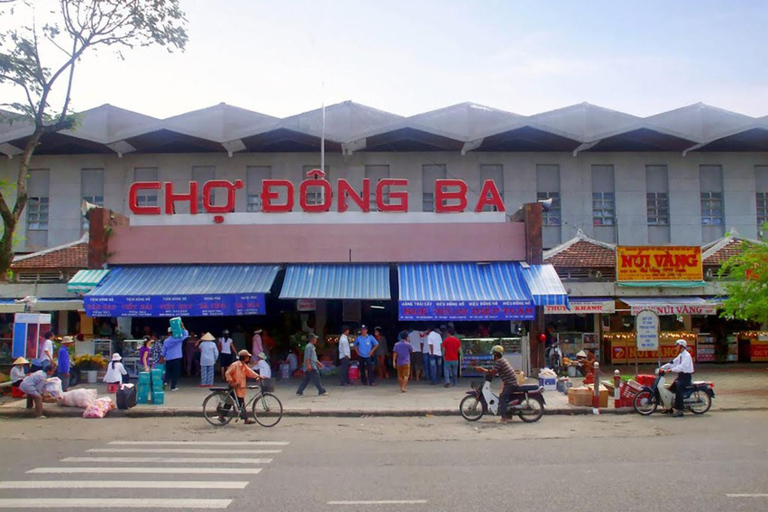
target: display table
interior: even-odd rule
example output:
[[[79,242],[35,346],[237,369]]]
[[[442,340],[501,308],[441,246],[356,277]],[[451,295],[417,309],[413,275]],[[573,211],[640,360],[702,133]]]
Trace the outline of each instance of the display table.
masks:
[[[661,332],[659,338],[660,351],[637,351],[635,333],[614,333],[604,335],[603,339],[610,351],[609,355],[611,364],[628,364],[636,362],[643,363],[657,363],[660,357],[662,363],[667,362],[677,356],[678,350],[675,343],[679,339],[684,339],[688,344],[692,356],[696,361],[696,348],[697,334],[690,332]]]
[[[491,350],[495,345],[499,345],[503,346],[505,350],[504,357],[509,360],[514,369],[520,369],[522,366],[522,351],[521,347],[522,341],[522,337],[506,337],[502,338],[465,338],[461,340],[462,347],[461,372],[461,377],[469,377],[480,376],[481,374],[475,370],[476,365],[491,368],[493,359],[491,355]]]

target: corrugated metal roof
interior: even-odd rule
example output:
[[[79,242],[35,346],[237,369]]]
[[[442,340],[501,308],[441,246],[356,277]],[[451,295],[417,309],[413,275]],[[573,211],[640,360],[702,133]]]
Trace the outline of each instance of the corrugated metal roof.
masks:
[[[494,262],[486,264],[470,263],[444,263],[400,264],[398,270],[400,301],[430,301],[434,302],[451,301],[511,301],[530,302],[531,298],[517,263]]]
[[[67,291],[71,293],[83,292],[87,292],[95,287],[107,276],[110,271],[105,269],[100,269],[96,270],[79,270],[68,283]]]
[[[321,264],[313,265],[289,265],[286,270],[286,274],[280,295],[280,299],[344,299],[391,300],[390,274],[388,265],[361,264],[341,264],[337,265]]]
[[[112,269],[107,279],[99,286],[90,292],[88,296],[140,296],[223,294],[248,294],[269,293],[280,267],[276,265],[192,265],[188,266],[166,266],[120,267]]]
[[[567,293],[557,273],[552,265],[545,264],[543,265],[531,265],[527,268],[522,268],[521,272],[535,305],[539,306],[550,305],[568,305],[568,299]]]

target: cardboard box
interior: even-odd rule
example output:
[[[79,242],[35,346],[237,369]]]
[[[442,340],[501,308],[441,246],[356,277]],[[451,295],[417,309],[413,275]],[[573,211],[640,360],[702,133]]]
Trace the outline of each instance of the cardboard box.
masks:
[[[601,385],[599,393],[599,407],[604,408],[608,406],[609,391],[606,387]],[[594,394],[594,386],[587,386],[591,394]]]
[[[584,387],[573,387],[568,390],[568,400],[570,405],[577,406],[582,406],[587,407],[592,405],[592,392],[588,388]]]

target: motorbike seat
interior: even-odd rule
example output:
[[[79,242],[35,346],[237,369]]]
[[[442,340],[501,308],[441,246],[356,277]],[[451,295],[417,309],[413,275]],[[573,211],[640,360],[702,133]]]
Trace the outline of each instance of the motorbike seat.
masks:
[[[538,391],[540,387],[538,384],[531,384],[527,385],[520,385],[518,389],[522,392]]]

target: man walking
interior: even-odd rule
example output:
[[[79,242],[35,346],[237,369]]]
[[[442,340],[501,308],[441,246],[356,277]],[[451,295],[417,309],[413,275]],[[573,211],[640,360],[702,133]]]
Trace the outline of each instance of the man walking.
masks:
[[[361,334],[356,338],[354,345],[360,359],[360,377],[363,385],[375,386],[374,377],[374,372],[373,359],[378,343],[376,339],[368,333],[367,326],[361,325]]]
[[[412,378],[418,381],[421,380],[424,368],[422,353],[422,338],[420,332],[416,329],[411,329],[408,335],[408,340],[412,348],[413,356],[411,359]]]
[[[431,383],[432,385],[436,385],[440,376],[439,372],[442,361],[442,337],[438,331],[438,329],[433,327],[430,331],[427,338],[427,342],[429,346],[429,359]]]
[[[71,336],[64,336],[61,342],[61,347],[58,354],[58,374],[62,384],[62,391],[68,391],[68,385],[69,387],[71,365],[70,356],[68,348],[71,345],[75,343]]]
[[[326,390],[322,387],[319,375],[320,367],[315,347],[317,340],[317,336],[313,333],[308,334],[308,342],[305,348],[304,355],[304,378],[297,391],[297,395],[301,396],[309,383],[312,382],[318,390],[320,396],[327,394]]]
[[[448,388],[452,384],[456,387],[458,384],[458,376],[459,354],[461,347],[461,343],[459,339],[455,337],[453,329],[449,328],[447,329],[448,335],[443,341],[445,381],[445,387]]]
[[[350,346],[348,337],[349,333],[349,327],[345,325],[342,328],[342,333],[339,339],[339,360],[340,382],[340,386],[345,386],[350,384],[349,373],[349,366],[351,355]]]
[[[402,331],[399,336],[400,339],[393,348],[393,365],[396,369],[400,388],[402,393],[406,392],[407,385],[410,374],[411,354],[413,352],[413,348],[408,341],[408,335],[407,331]]]
[[[177,384],[182,370],[183,347],[184,341],[189,337],[189,333],[182,323],[182,336],[176,339],[171,333],[163,343],[162,350],[162,356],[165,360],[166,368],[166,374],[170,387],[170,391],[178,391]],[[171,332],[169,327],[169,333]]]

